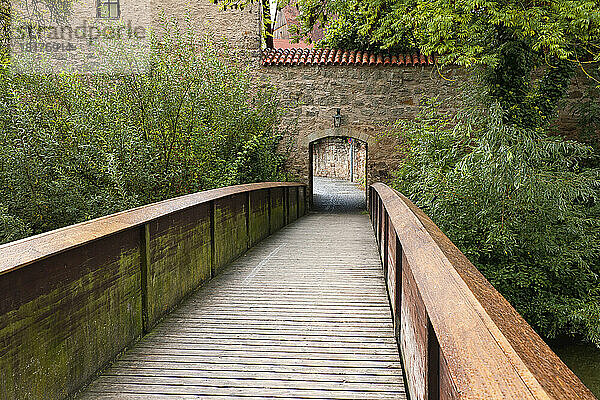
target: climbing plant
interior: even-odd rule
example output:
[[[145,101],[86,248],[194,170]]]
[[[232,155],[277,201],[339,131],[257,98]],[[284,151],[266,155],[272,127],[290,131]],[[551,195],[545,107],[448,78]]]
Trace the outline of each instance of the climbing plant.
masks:
[[[600,152],[600,85],[596,85],[595,82],[590,82],[582,96],[581,101],[577,102],[568,110],[574,115],[578,122],[578,129],[579,127],[578,137],[581,141],[589,144]],[[600,66],[591,71],[595,80],[600,81]],[[600,165],[600,153],[592,162],[596,165]]]

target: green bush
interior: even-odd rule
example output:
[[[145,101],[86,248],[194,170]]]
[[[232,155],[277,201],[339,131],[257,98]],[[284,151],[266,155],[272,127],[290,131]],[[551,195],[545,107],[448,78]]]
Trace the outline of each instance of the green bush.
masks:
[[[435,101],[427,101],[414,121],[400,121],[399,137],[405,141],[405,161],[396,176],[394,186],[421,207],[539,333],[550,338],[564,335],[579,336],[600,345],[600,177],[599,170],[581,167],[581,161],[592,156],[592,148],[582,144],[547,135],[539,130],[523,129],[503,122],[503,114],[497,105],[476,109],[465,109],[461,115],[453,117],[440,113]]]
[[[249,182],[281,179],[282,156],[277,153],[279,136],[274,133],[278,117],[276,94],[254,88],[247,69],[227,61],[209,38],[195,39],[192,30],[179,27],[174,21],[165,21],[162,35],[151,38],[150,71],[108,76],[96,74],[19,75],[11,72],[5,59],[0,69],[0,243],[148,203],[210,188]]]

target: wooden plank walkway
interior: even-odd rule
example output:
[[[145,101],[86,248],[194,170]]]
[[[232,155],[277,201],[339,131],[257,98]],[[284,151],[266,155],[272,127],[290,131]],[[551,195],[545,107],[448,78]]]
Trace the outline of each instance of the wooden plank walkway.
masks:
[[[404,385],[376,243],[367,215],[312,213],[268,238],[236,261],[192,296],[82,392],[78,399],[218,399],[228,398],[379,399],[406,399]]]

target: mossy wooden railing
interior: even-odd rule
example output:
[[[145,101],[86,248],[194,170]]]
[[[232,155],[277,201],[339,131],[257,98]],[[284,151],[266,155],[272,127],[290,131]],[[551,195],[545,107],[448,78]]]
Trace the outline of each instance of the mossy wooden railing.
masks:
[[[412,400],[463,399],[532,399],[591,400],[596,398],[554,353],[506,300],[494,288],[428,217],[405,197],[383,184],[373,184],[369,190],[369,210],[378,242],[394,318],[394,323],[405,368],[408,389]]]
[[[60,229],[0,246],[0,399],[62,399],[74,393],[123,350],[146,332],[185,297],[234,259],[266,236],[306,213],[306,187],[296,183],[260,183],[235,186],[201,192],[145,206]]]

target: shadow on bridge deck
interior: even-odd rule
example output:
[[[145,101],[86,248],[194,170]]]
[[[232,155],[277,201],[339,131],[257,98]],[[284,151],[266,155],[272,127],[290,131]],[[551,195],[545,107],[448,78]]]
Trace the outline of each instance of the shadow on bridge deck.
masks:
[[[277,232],[246,253],[187,300],[81,393],[79,399],[157,399],[220,398],[402,399],[406,398],[403,378],[376,241],[367,215],[356,213],[312,213]],[[358,211],[360,202],[344,207],[339,195],[323,202],[326,211]]]

